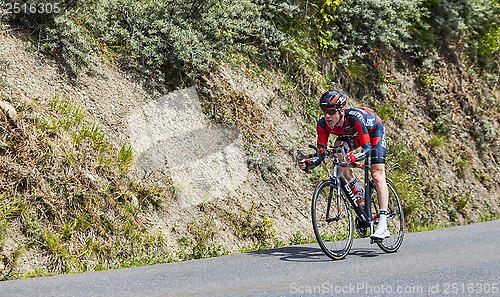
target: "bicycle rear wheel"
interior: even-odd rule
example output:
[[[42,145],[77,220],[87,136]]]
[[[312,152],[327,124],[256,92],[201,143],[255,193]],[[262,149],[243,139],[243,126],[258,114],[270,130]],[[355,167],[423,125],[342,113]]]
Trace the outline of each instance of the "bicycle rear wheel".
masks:
[[[326,180],[319,183],[315,190],[313,197],[311,210],[313,227],[317,241],[324,253],[331,258],[338,260],[344,258],[351,249],[353,238],[353,220],[352,215],[342,191],[339,195],[336,184],[330,180]]]
[[[404,215],[401,201],[395,187],[391,181],[387,178],[387,183],[389,191],[387,226],[391,235],[385,239],[381,242],[377,242],[378,246],[384,251],[388,253],[395,252],[398,250],[402,243],[404,235]],[[372,195],[372,212],[378,216],[378,202],[377,193],[375,189]]]

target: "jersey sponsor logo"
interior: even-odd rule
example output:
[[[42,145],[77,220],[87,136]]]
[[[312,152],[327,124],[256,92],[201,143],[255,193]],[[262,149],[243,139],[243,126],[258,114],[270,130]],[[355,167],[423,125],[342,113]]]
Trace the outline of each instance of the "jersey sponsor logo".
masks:
[[[360,119],[363,119],[363,116],[361,112],[355,110],[351,110],[350,112],[349,110],[349,115],[351,115]]]
[[[366,126],[373,126],[374,124],[375,118],[370,118],[372,119],[367,119],[366,122]]]
[[[345,127],[344,132],[345,130],[345,133],[351,134],[355,130],[353,126],[349,126]]]
[[[358,133],[357,132],[353,134],[338,134],[341,135],[343,137],[345,137],[354,138],[358,136]]]

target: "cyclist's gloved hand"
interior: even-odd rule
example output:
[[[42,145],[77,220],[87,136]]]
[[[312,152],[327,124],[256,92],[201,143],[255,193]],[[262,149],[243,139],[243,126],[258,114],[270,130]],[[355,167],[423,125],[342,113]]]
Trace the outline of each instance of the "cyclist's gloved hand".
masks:
[[[302,159],[300,160],[299,161],[299,168],[305,171],[307,171],[307,170],[309,166],[309,160],[307,159]]]
[[[350,163],[354,163],[356,160],[356,158],[353,152],[351,151],[349,151],[346,155],[346,161]]]

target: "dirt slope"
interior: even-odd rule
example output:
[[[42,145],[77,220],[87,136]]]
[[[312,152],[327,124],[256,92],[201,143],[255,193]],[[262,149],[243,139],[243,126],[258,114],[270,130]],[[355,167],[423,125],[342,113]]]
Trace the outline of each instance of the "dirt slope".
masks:
[[[389,110],[384,120],[388,132],[392,161],[387,165],[390,173],[407,172],[408,176],[400,178],[400,182],[414,185],[413,191],[402,193],[408,212],[408,223],[415,227],[418,222],[425,226],[462,224],[498,217],[500,196],[500,144],[497,137],[500,119],[500,97],[498,90],[486,88],[458,62],[447,61],[446,56],[439,56],[432,62],[433,67],[425,73],[414,68],[403,58],[395,56],[378,66],[388,77],[383,96],[362,98],[357,84],[339,76],[331,85],[360,101],[351,100],[351,106],[367,105],[381,112]],[[205,113],[208,120],[222,113],[226,123],[232,118],[236,135],[230,139],[238,139],[238,149],[228,150],[216,160],[236,159],[248,169],[229,190],[215,198],[202,199],[188,205],[179,202],[179,193],[160,210],[149,213],[140,218],[151,233],[161,232],[165,239],[165,244],[174,254],[194,248],[185,240],[204,241],[206,249],[218,247],[234,253],[244,248],[289,243],[293,235],[299,240],[312,235],[309,211],[310,198],[314,185],[306,174],[294,168],[294,155],[297,149],[315,141],[314,124],[303,116],[304,105],[298,100],[289,113],[290,99],[285,96],[291,94],[281,73],[266,71],[257,76],[229,65],[222,65],[207,81],[226,92],[215,107]],[[140,79],[105,61],[98,62],[97,67],[91,71],[81,73],[75,78],[68,78],[55,61],[37,52],[28,41],[3,27],[0,34],[0,83],[3,98],[21,110],[30,105],[49,106],[53,97],[64,97],[87,110],[94,121],[103,127],[110,139],[119,145],[131,141],[131,117],[146,106],[163,99],[165,95],[145,88]],[[136,171],[130,172],[130,178],[145,177],[144,182],[159,183],[175,179],[172,167],[163,163],[161,173],[153,172],[149,175]],[[34,251],[21,256],[17,270],[19,274],[34,271],[44,265],[43,252],[33,257]],[[169,131],[164,136],[158,145],[164,150],[171,151]],[[411,166],[401,169],[397,163],[405,156],[415,158]],[[208,172],[214,159],[208,159],[201,168]],[[152,154],[148,147],[141,152],[142,160]],[[9,251],[8,244],[15,239],[6,238],[3,251]],[[30,261],[29,257],[39,259],[38,264],[22,265]],[[195,134],[192,139],[203,140],[204,133]],[[33,115],[20,113],[20,117],[28,118]],[[201,98],[202,104],[207,104],[207,98]],[[158,159],[164,157],[159,149]]]

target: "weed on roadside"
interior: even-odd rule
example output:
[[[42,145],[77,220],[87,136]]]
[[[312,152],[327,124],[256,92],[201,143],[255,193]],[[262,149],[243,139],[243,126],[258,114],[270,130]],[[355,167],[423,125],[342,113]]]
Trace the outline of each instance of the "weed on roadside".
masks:
[[[171,194],[170,189],[141,185],[128,180],[125,175],[132,164],[133,152],[127,143],[118,150],[98,125],[87,120],[86,112],[66,98],[54,98],[48,109],[27,110],[26,114],[36,114],[28,118],[22,116],[17,120],[17,129],[3,129],[0,141],[7,144],[0,151],[0,242],[10,245],[4,251],[0,278],[4,280],[25,277],[100,270],[169,261],[170,257],[161,235],[151,234],[144,228],[141,216],[145,211],[158,211]],[[27,273],[20,275],[14,273],[23,254],[31,250],[41,251],[47,263],[43,269],[35,266],[26,269]],[[5,239],[15,233],[22,235],[15,241],[25,248],[21,251]]]

